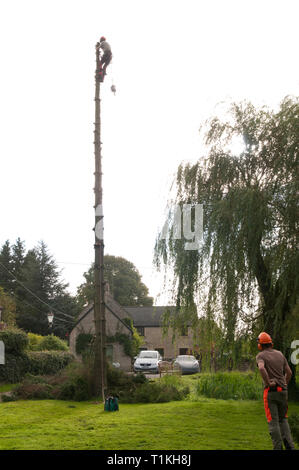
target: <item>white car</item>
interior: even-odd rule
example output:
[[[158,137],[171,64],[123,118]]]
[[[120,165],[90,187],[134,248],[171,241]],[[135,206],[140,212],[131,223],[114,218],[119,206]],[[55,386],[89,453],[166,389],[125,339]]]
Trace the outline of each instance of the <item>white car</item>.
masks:
[[[182,374],[194,374],[200,372],[200,368],[199,363],[194,356],[190,355],[178,355],[173,364],[173,366],[176,370],[176,368],[180,370]]]
[[[134,371],[137,372],[148,372],[157,373],[159,372],[158,365],[162,360],[162,358],[158,351],[148,350],[142,350],[136,358],[135,362],[134,363]]]

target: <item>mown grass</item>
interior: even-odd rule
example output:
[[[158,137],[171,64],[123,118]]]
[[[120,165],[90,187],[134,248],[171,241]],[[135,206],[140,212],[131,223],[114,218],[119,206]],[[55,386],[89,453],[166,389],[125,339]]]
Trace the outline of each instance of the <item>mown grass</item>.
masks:
[[[18,384],[0,384],[0,393],[3,393],[8,392],[14,389],[14,387]]]
[[[50,400],[34,401],[20,401],[0,404],[0,419],[1,425],[0,450],[67,450],[190,450],[212,450],[216,449],[231,450],[266,450],[272,447],[265,418],[262,400],[256,401],[241,401],[219,400],[203,398],[196,402],[187,401],[158,404],[120,404],[120,412],[108,413],[103,411],[103,405],[93,402],[70,402]],[[290,403],[290,412],[299,412],[299,404]]]
[[[272,446],[263,406],[261,378],[257,374],[228,373],[230,374],[198,374],[190,376],[165,376],[154,380],[163,384],[175,387],[179,390],[190,390],[184,401],[173,401],[166,403],[128,404],[120,403],[120,411],[113,413],[104,412],[102,403],[49,400],[35,400],[0,403],[0,450],[160,450],[270,450]],[[299,403],[289,403],[289,416],[299,412]],[[221,395],[226,400],[203,397],[202,392]]]

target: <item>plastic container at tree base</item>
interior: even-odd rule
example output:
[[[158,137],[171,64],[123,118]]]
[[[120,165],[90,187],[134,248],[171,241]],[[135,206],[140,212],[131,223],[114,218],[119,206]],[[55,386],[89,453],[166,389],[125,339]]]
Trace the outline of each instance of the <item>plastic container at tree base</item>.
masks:
[[[117,397],[110,396],[105,399],[104,410],[105,411],[119,411],[119,408],[118,401]]]

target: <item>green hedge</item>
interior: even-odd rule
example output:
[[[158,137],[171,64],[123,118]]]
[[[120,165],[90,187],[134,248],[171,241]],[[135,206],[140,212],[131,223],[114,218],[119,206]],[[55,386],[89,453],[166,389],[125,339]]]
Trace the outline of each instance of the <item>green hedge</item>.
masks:
[[[34,375],[50,375],[56,373],[68,365],[74,358],[70,353],[57,351],[37,352],[31,351],[18,356],[10,354],[5,354],[5,365],[0,365],[0,382],[11,383],[16,383],[21,381],[27,373]]]
[[[25,354],[19,355],[15,355],[5,352],[5,365],[0,365],[0,382],[9,383],[17,383],[21,381],[29,369],[30,365],[30,361],[28,355],[24,353]]]
[[[35,350],[44,351],[68,351],[68,347],[65,341],[64,341],[58,337],[52,334],[42,338],[38,345],[37,349]]]
[[[27,372],[31,373],[33,375],[49,375],[54,374],[68,365],[74,359],[71,353],[66,352],[62,351],[32,351],[27,353],[29,360],[29,368]]]
[[[5,346],[5,353],[8,353],[17,355],[21,355],[28,346],[29,340],[27,334],[22,330],[15,328],[8,328],[10,329],[0,330],[0,341],[3,341]]]

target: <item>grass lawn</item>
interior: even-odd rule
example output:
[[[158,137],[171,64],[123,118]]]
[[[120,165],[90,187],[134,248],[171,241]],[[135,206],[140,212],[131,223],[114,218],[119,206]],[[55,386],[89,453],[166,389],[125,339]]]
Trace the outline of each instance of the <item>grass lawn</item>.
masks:
[[[1,425],[0,442],[0,450],[80,450],[213,450],[217,449],[228,450],[267,450],[272,448],[264,412],[262,401],[245,401],[219,400],[202,398],[197,401],[186,401],[157,404],[120,404],[120,412],[108,413],[103,411],[103,405],[92,402],[72,402],[49,400],[0,403],[0,421]],[[299,404],[289,403],[289,412],[299,412]]]
[[[14,386],[13,384],[0,384],[0,393],[4,393],[12,390]]]

